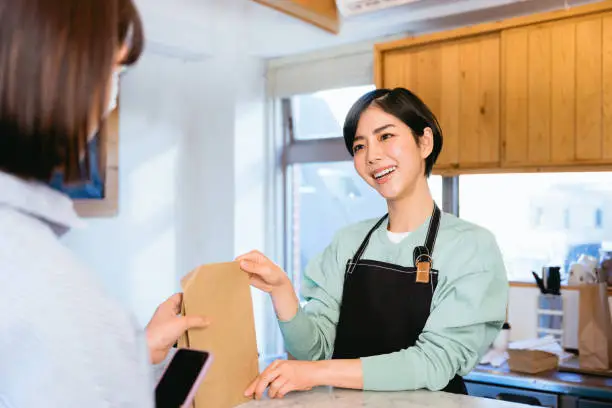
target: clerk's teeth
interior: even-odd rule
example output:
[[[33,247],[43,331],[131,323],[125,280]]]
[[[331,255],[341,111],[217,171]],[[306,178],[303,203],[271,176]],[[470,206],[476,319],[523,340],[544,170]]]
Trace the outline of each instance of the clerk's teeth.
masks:
[[[393,172],[397,168],[394,166],[389,168],[388,168],[379,172],[374,174],[374,178],[377,179],[378,179],[384,176]]]

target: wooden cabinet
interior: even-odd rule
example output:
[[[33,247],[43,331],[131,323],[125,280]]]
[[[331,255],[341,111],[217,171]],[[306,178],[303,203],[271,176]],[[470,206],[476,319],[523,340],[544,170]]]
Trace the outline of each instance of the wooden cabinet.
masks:
[[[390,52],[385,56],[383,77],[381,86],[389,88],[402,86],[416,93],[432,110],[437,117],[443,130],[444,146],[436,168],[471,167],[488,167],[498,165],[500,158],[500,36],[495,34],[454,41],[443,42]]]
[[[444,137],[443,150],[434,172],[447,174],[500,172],[612,169],[612,0],[538,15],[527,16],[377,45],[375,55],[375,83],[379,87],[403,86],[413,91],[429,105],[440,121]]]
[[[502,33],[502,106],[502,148],[504,165],[512,167],[519,166],[564,166],[576,164],[612,163],[612,17],[608,15],[597,15],[505,30]]]

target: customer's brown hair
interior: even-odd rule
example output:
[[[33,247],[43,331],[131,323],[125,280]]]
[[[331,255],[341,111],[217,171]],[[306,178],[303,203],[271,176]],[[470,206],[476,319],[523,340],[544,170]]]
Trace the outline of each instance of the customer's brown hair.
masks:
[[[48,182],[55,170],[64,171],[64,181],[88,180],[90,167],[87,145],[90,131],[100,125],[108,97],[107,87],[118,50],[124,45],[129,46],[129,52],[123,63],[127,65],[134,63],[142,53],[143,35],[139,14],[131,0],[0,0],[0,170],[27,179],[33,179]]]

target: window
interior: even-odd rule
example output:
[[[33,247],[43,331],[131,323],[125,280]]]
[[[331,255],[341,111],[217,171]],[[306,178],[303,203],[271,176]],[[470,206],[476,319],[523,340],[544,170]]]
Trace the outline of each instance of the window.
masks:
[[[486,227],[494,233],[502,251],[510,280],[534,282],[530,271],[540,272],[543,266],[560,266],[566,274],[570,263],[576,260],[580,254],[585,253],[598,257],[601,243],[612,238],[612,230],[604,220],[605,209],[612,208],[612,191],[609,187],[612,182],[612,173],[542,173],[538,174],[514,174],[466,175],[460,176],[459,200],[460,206],[460,217]],[[531,223],[533,212],[539,222]],[[594,228],[592,215],[595,214],[595,225],[600,227]]]
[[[321,91],[310,94],[304,94],[291,97],[294,138],[297,140],[308,140],[341,137],[343,133],[342,129],[344,121],[349,109],[356,100],[365,93],[375,88],[371,85],[367,85]]]

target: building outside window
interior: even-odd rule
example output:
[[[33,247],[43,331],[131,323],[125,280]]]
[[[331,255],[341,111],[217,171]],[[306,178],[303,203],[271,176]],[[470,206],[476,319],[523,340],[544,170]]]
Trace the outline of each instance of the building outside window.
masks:
[[[561,266],[563,274],[582,252],[598,257],[602,242],[612,240],[612,230],[609,219],[612,215],[612,173],[602,172],[584,173],[569,173],[507,174],[466,175],[459,176],[459,204],[461,217],[485,227],[494,233],[502,251],[510,280],[533,282],[531,271],[540,272],[543,266]],[[539,222],[529,223],[533,213]]]

